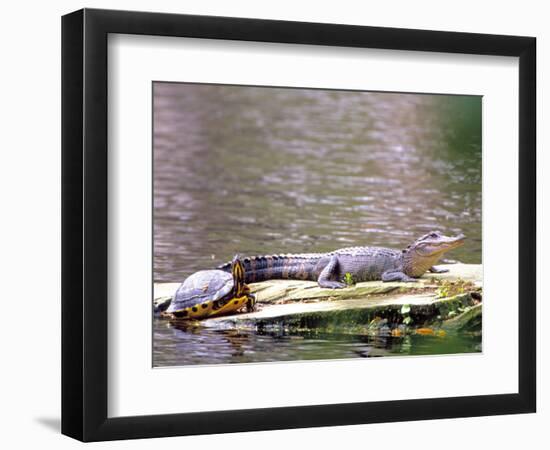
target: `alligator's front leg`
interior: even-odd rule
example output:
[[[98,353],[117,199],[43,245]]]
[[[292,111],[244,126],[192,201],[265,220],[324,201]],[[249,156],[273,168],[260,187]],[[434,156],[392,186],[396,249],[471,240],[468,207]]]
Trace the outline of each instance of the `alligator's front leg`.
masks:
[[[400,271],[387,271],[382,274],[381,278],[383,282],[399,281],[404,282],[415,282],[418,280],[410,277],[404,273]]]
[[[322,271],[317,279],[319,286],[325,288],[338,289],[346,287],[346,284],[338,281],[333,281],[338,272],[338,267],[339,263],[337,255],[333,255],[328,263]]]
[[[449,272],[449,269],[442,268],[438,268],[434,266],[431,266],[429,270],[430,273],[444,273]]]

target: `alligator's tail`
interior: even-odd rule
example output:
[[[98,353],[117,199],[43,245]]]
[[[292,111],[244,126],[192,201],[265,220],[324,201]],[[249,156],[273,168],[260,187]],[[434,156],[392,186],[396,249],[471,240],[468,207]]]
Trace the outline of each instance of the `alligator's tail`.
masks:
[[[250,283],[264,281],[272,279],[292,279],[316,281],[318,277],[318,266],[319,260],[325,255],[321,254],[298,254],[294,255],[271,255],[246,257],[241,259],[245,269],[245,282]],[[231,261],[217,268],[226,272],[231,272]]]

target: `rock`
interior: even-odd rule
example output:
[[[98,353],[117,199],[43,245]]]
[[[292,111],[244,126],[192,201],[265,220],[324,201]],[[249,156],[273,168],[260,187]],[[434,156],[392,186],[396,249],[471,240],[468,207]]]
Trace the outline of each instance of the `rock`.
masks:
[[[371,333],[373,329],[373,320],[382,318],[387,329],[389,324],[416,327],[448,324],[447,329],[463,329],[481,319],[481,308],[478,300],[467,292],[447,298],[438,298],[438,289],[442,283],[454,283],[460,280],[471,283],[464,286],[477,291],[482,287],[482,265],[454,264],[441,266],[450,270],[447,274],[426,274],[415,283],[386,283],[379,281],[359,283],[353,286],[336,290],[320,288],[315,282],[291,280],[273,280],[249,285],[257,297],[257,311],[208,319],[200,322],[201,326],[221,328],[260,329],[278,328],[291,329],[320,329],[327,331]],[[154,311],[159,312],[167,308],[179,283],[163,283],[154,285]],[[382,327],[377,325],[374,329],[380,331]]]

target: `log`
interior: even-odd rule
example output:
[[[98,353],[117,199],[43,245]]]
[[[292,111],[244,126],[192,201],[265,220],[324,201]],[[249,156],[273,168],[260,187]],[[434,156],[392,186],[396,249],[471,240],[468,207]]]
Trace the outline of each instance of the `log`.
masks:
[[[201,321],[200,325],[205,327],[259,330],[281,329],[286,330],[320,330],[328,332],[379,334],[398,329],[405,333],[409,329],[435,327],[450,330],[474,329],[481,324],[482,265],[454,264],[439,267],[449,268],[449,273],[437,274],[427,273],[415,283],[385,282],[378,281],[358,283],[343,289],[322,289],[315,282],[292,280],[272,280],[249,285],[257,298],[257,310],[250,313],[239,313],[229,316],[215,317]],[[157,283],[154,287],[154,309],[157,313],[167,308],[179,283]],[[464,292],[441,296],[456,286],[464,288]]]

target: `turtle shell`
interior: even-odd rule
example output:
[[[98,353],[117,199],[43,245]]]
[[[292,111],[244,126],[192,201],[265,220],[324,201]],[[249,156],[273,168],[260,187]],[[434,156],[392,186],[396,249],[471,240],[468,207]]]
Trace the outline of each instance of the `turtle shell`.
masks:
[[[170,305],[166,311],[168,313],[176,313],[190,307],[195,314],[202,310],[206,313],[212,309],[212,303],[221,300],[227,300],[232,294],[234,284],[232,274],[219,270],[203,270],[195,273],[188,277],[180,286],[177,290]]]

